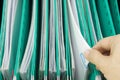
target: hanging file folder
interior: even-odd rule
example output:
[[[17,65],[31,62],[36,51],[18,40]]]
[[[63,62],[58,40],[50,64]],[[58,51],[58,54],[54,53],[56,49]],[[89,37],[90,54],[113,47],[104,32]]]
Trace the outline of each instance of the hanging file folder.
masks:
[[[15,38],[17,38],[17,41],[13,40],[14,44],[15,43],[14,47],[19,45],[17,44],[18,42],[19,36],[20,30],[19,32],[20,28],[21,17],[22,9],[22,0],[21,0],[17,2],[17,6],[18,4],[16,13],[15,17],[14,30],[14,31],[12,32],[17,33],[19,34],[14,34]],[[15,62],[14,73],[14,77],[16,75],[17,76],[18,74],[18,70],[16,70],[16,65],[20,64],[18,63],[20,62]],[[14,50],[15,48],[13,48],[12,47],[12,51],[14,51],[16,52],[13,53],[17,53],[17,55],[16,56],[19,54],[17,52],[17,49],[16,50],[16,51]],[[18,78],[13,78],[13,80],[19,79],[18,80],[20,79]],[[17,57],[16,58],[16,60],[20,58]],[[16,48],[17,48],[19,48],[17,46]]]
[[[112,19],[116,33],[117,34],[119,34],[120,32],[120,18],[119,9],[118,5],[117,0],[110,0],[108,1],[110,10],[112,18]]]
[[[98,41],[103,38],[101,30],[100,25],[99,19],[96,7],[95,0],[89,0],[90,7],[93,21],[94,26],[97,38],[97,42]]]
[[[88,24],[89,31],[91,42],[91,46],[90,44],[91,47],[95,45],[97,42],[97,38],[95,33],[94,24],[93,26],[93,21],[90,8],[89,1],[88,0],[84,0],[83,2],[85,9],[84,8],[85,11],[87,24]],[[91,64],[89,64],[90,73],[89,80],[95,80],[97,77],[99,79],[100,77],[100,80],[101,80],[100,75],[100,74],[95,67],[95,65]]]
[[[65,44],[65,54],[66,58],[65,56],[66,60],[66,64],[67,74],[67,79],[65,80],[69,80],[70,78],[70,80],[74,78],[72,78],[72,74],[71,61],[71,57],[70,46],[69,33],[69,25],[68,18],[69,20],[68,15],[68,10],[67,12],[68,6],[67,7],[68,3],[67,0],[63,0],[63,9],[64,7],[63,12],[63,19],[64,23],[62,24],[64,24],[63,28],[64,26],[64,30]]]
[[[31,15],[31,5],[29,1],[25,0],[21,2],[22,10],[20,8],[21,12],[21,17],[20,26],[20,30],[18,44],[16,58],[15,66],[14,71],[14,78],[15,80],[19,80],[20,78],[19,70],[22,60],[24,54],[28,39],[29,31],[30,27]]]
[[[100,1],[102,0],[97,0],[96,3],[97,10],[99,18],[100,23],[101,27],[100,25],[102,31],[103,37],[106,37],[111,36],[116,34],[115,31],[114,26],[112,20],[111,14],[110,13],[110,9],[108,5],[108,0]]]
[[[57,28],[58,32],[58,45],[59,43],[58,48],[60,58],[60,62],[59,60],[60,64],[59,62],[60,68],[60,80],[65,80],[66,78],[66,65],[65,52],[64,40],[63,27],[63,17],[62,4],[63,1],[61,0],[56,0],[57,2],[57,11],[56,9],[58,16],[58,21],[57,19],[58,23],[58,30]],[[56,54],[56,56],[57,56],[57,55]]]
[[[39,79],[42,80],[44,79],[45,80],[49,79],[48,78],[48,48],[49,50],[48,45],[48,28],[49,30],[48,23],[48,14],[49,12],[48,7],[49,3],[48,5],[48,0],[43,0],[42,3],[43,3],[42,10],[42,22],[41,37],[42,37],[41,40],[41,44],[40,48],[41,46],[40,53],[40,62],[39,66],[40,64],[39,71]]]
[[[73,14],[71,9],[70,4],[68,4],[69,8],[68,9],[69,14],[68,12],[69,17],[69,21],[71,26],[70,27],[71,37],[73,49],[75,60],[75,67],[76,65],[75,70],[75,80],[87,80],[87,76],[88,72],[87,74],[88,70],[87,65],[88,65],[88,61],[84,58],[83,54],[82,54],[85,50],[90,48],[82,36],[79,29],[78,28],[76,22],[75,22]]]
[[[44,63],[45,49],[45,43],[46,45],[45,40],[45,26],[44,28],[45,24],[45,0],[42,0],[42,17],[41,30],[41,34],[40,47],[40,53],[39,66],[39,77],[38,75],[39,80],[43,80],[44,78]]]
[[[19,71],[20,75],[20,76],[23,80],[27,80],[31,79],[31,64],[30,66],[32,56],[33,54],[34,47],[35,43],[34,40],[36,39],[36,35],[34,35],[35,31],[36,31],[35,28],[36,28],[35,23],[35,12],[36,14],[35,10],[36,12],[35,7],[36,2],[31,0],[29,6],[30,4],[34,6],[32,6],[32,10],[31,13],[32,11],[31,19],[30,30],[28,39],[25,50],[24,54],[20,67]]]
[[[85,19],[85,15],[83,6],[82,1],[83,0],[76,0],[76,3],[78,15],[79,23],[81,32],[83,36],[88,43],[90,45],[91,45],[90,38],[89,29],[88,31],[87,23]]]
[[[4,54],[3,59],[2,63],[3,61],[1,69],[4,77],[4,79],[11,79],[13,75],[14,74],[11,74],[14,70],[13,71],[14,67],[14,63],[15,61],[14,60],[16,56],[15,57],[16,53],[15,55],[17,46],[16,40],[17,42],[18,38],[18,37],[15,36],[18,35],[19,31],[19,28],[18,26],[14,26],[16,17],[14,16],[18,13],[16,12],[17,10],[16,0],[13,0],[13,3],[12,0],[10,0],[9,2],[8,0],[7,12],[8,12],[6,16],[7,16],[6,23],[6,29],[5,42],[4,51],[5,51]],[[17,30],[14,29],[18,28],[17,29]],[[16,32],[14,31],[18,31],[18,32]],[[14,51],[13,49],[14,47]]]
[[[7,6],[7,1],[5,0],[3,2],[2,17],[1,15],[2,19],[1,17],[1,23],[0,27],[1,25],[0,34],[0,69],[2,65],[3,55],[4,51],[5,37],[6,23],[7,15],[6,11],[7,13],[7,8],[6,4]],[[2,80],[3,79],[2,74],[0,71],[0,79]]]
[[[38,6],[40,5],[40,1],[38,0],[33,0],[33,5],[34,3],[33,7],[34,5],[34,10],[33,10],[35,18],[34,16],[34,34],[33,32],[34,36],[34,46],[32,54],[31,63],[31,78],[30,76],[31,80],[37,80],[38,78],[37,79],[38,74],[37,76],[38,71],[36,70],[38,70],[37,67],[38,69],[37,63],[38,65],[38,60],[40,59],[37,59],[38,57],[37,58],[38,54],[38,49],[39,51],[38,46],[39,45],[38,42],[39,38],[38,40],[39,36],[38,38],[39,34],[39,26],[38,22],[41,15],[37,13],[39,12]],[[40,16],[39,17],[39,15],[40,15]]]
[[[0,25],[1,23],[2,18],[2,14],[3,4],[3,0],[0,0]],[[1,30],[1,25],[0,28]]]

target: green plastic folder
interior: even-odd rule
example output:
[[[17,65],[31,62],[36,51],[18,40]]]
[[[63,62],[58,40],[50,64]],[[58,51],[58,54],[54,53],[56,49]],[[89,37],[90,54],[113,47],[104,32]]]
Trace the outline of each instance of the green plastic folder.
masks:
[[[120,0],[117,0],[119,9],[119,15],[120,13]]]
[[[48,78],[48,64],[49,64],[48,60],[48,56],[49,44],[48,45],[49,39],[48,33],[49,31],[49,26],[48,28],[49,22],[48,23],[49,18],[48,20],[49,15],[48,17],[49,11],[49,0],[42,0],[42,17],[41,32],[41,36],[40,51],[40,55],[39,70],[39,80],[43,80],[43,79],[47,80]]]
[[[88,27],[87,25],[89,31],[91,43],[90,47],[91,46],[96,45],[94,44],[98,41],[97,40],[94,27],[92,18],[91,13],[91,12],[88,0],[84,0],[83,3],[84,10],[86,21],[88,25]],[[82,3],[82,0],[81,1]],[[83,27],[83,29],[84,29],[84,28]]]
[[[23,0],[19,0],[21,1],[18,1],[17,5],[17,9],[15,14],[15,18],[13,26],[14,26],[13,29],[14,27],[13,31],[12,44],[13,48],[12,46],[11,53],[15,54],[15,58],[16,56],[18,45],[19,36],[20,30],[20,24],[21,20],[22,8],[22,4]],[[15,70],[14,73],[15,74],[16,74]],[[15,61],[15,60],[14,59],[14,61]],[[15,65],[16,67],[16,64]]]
[[[16,79],[19,80],[20,79],[19,70],[23,56],[26,48],[26,46],[28,39],[29,32],[31,19],[31,15],[32,9],[31,11],[32,7],[31,2],[28,0],[23,0],[22,11],[21,18],[20,27],[20,31],[18,45],[16,57],[15,67],[14,70],[14,76],[16,76]]]
[[[117,34],[119,34],[120,32],[120,18],[119,9],[118,5],[117,0],[108,0],[109,4],[109,6],[111,13],[112,19],[116,33]]]
[[[109,5],[108,4],[108,0],[102,0],[104,1],[98,0],[94,1],[96,2],[96,6],[97,10],[100,23],[101,27],[100,25],[101,29],[102,32],[103,36],[103,37],[112,36],[116,34],[115,31],[113,23],[111,14],[110,13]]]
[[[88,43],[90,46],[91,44],[90,37],[89,30],[87,26],[88,26],[85,18],[85,14],[82,2],[82,0],[76,0],[76,3],[78,15],[79,23],[81,32],[83,36]]]
[[[19,0],[17,4],[15,16],[13,26],[13,33],[12,37],[13,35],[12,40],[12,46],[11,51],[12,55],[16,55],[13,57],[15,57],[14,60],[16,57],[16,56],[18,45],[19,36],[20,30],[21,14],[22,14],[22,4],[23,0]],[[14,61],[15,63],[15,59]]]
[[[69,34],[69,28],[68,15],[68,10],[67,12],[68,7],[67,4],[68,6],[67,0],[63,0],[63,9],[64,7],[63,12],[63,20],[64,24],[63,22],[64,26],[64,35],[65,39],[64,37],[65,41],[65,49],[66,63],[67,75],[67,79],[72,79],[72,73],[71,64],[71,60],[70,56],[71,58],[70,51],[70,47]]]
[[[16,34],[13,34],[14,38],[13,39],[13,44],[14,42],[13,46],[16,47],[16,51],[15,48],[12,48],[12,52],[17,53],[18,39],[19,39],[20,27],[21,18],[22,8],[22,2],[24,1],[20,0],[18,2],[17,9],[15,17],[14,27],[14,31],[12,31]],[[16,71],[14,69],[14,75],[16,75]],[[16,40],[16,41],[15,42],[15,40]],[[17,63],[18,63],[18,62],[17,61]],[[15,65],[16,67],[16,64]],[[19,79],[18,78],[18,80],[19,80]]]
[[[54,19],[55,23],[55,53],[56,57],[55,55],[56,59],[56,71],[57,79],[60,79],[60,59],[59,46],[60,45],[59,42],[59,34],[60,34],[58,30],[58,26],[59,28],[58,23],[58,12],[59,10],[57,8],[57,4],[58,6],[57,1],[58,0],[54,0],[54,10],[55,18],[54,16],[55,20]]]
[[[67,76],[66,75],[66,66],[65,53],[65,49],[64,40],[63,27],[63,17],[62,4],[62,0],[57,0],[57,7],[58,13],[57,11],[58,17],[58,38],[59,42],[58,40],[59,44],[58,42],[59,46],[58,45],[59,49],[57,50],[59,50],[60,58],[60,64],[59,62],[60,68],[60,80],[65,80]]]
[[[3,4],[3,0],[0,0],[0,25],[1,23],[2,18],[2,14]],[[1,30],[1,25],[0,28]]]
[[[5,37],[6,23],[6,18],[7,6],[6,7],[7,3],[6,0],[4,0],[3,5],[2,18],[1,24],[0,27],[1,25],[0,36],[0,68],[2,64],[2,61],[4,50]]]
[[[49,21],[48,23],[49,18],[48,20],[49,14],[48,16],[49,12],[49,0],[45,0],[45,22],[46,34],[46,38],[45,43],[46,41],[45,52],[45,66],[44,64],[45,70],[44,75],[44,79],[47,79],[48,73],[48,53],[49,49],[48,46],[49,42],[48,44],[49,40],[48,36],[49,37],[48,35],[49,27],[48,28]]]
[[[100,24],[97,11],[95,3],[95,0],[89,0],[90,7],[93,21],[94,26],[97,38],[97,41],[101,40],[103,38],[100,26]]]
[[[46,8],[44,7],[46,6],[45,3],[46,5],[45,0],[42,0],[42,14],[41,19],[42,21],[40,27],[41,25],[41,33],[40,31],[41,35],[40,38],[41,36],[40,41],[40,51],[39,55],[40,53],[39,66],[39,77],[38,75],[39,80],[43,80],[44,78],[44,71],[45,67],[44,69],[45,59],[45,50],[46,46],[45,48],[46,43],[45,38],[45,23],[46,25],[45,12]]]
[[[6,21],[7,15],[6,17],[7,13],[6,14],[7,10],[7,1],[5,0],[3,2],[3,7],[2,11],[1,22],[0,27],[1,25],[0,34],[0,66],[1,68],[3,56],[4,50],[5,36],[6,25]],[[0,80],[2,80],[3,79],[2,74],[0,71]]]
[[[90,8],[89,1],[88,0],[84,0],[83,2],[85,14],[86,14],[86,21],[88,25],[89,32],[90,36],[91,44],[90,46],[92,47],[93,46],[97,43],[97,38],[95,33],[94,24],[93,26],[93,21]],[[90,64],[91,67],[89,67],[90,71],[90,74],[88,78],[90,80],[95,80],[98,75],[100,75],[99,72],[98,72],[93,64]]]
[[[4,79],[10,79],[10,78],[12,74],[9,73],[12,73],[13,65],[14,63],[12,61],[10,55],[11,57],[11,53],[10,50],[12,46],[11,47],[12,38],[12,34],[13,26],[11,26],[13,21],[12,18],[13,20],[13,8],[12,7],[14,6],[12,6],[14,3],[15,2],[11,3],[11,1],[7,1],[9,0],[6,1],[7,5],[7,7],[6,5],[7,9],[6,13],[7,11],[6,15],[7,13],[6,18],[6,19],[5,23],[6,21],[5,25],[6,23],[5,27],[6,25],[5,36],[4,50],[4,54],[2,62],[1,71],[4,77]],[[11,65],[10,63],[11,61]]]
[[[69,15],[68,15],[68,38],[69,38],[68,40],[69,40],[69,44],[68,45],[69,45],[69,65],[70,67],[69,67],[70,78],[69,78],[70,80],[74,80],[74,72],[75,72],[75,63],[74,63],[74,58],[73,55],[74,53],[73,53],[72,40],[71,39],[70,27],[71,27],[70,22],[69,20],[71,20],[69,19]],[[67,10],[70,9],[70,6],[71,6],[71,8],[73,7],[70,5],[70,1],[67,1]],[[67,14],[70,14],[67,12]],[[68,6],[69,4],[70,6]],[[72,10],[72,9],[71,9]]]
[[[35,7],[33,8],[35,8],[34,12],[35,10],[34,14],[35,12],[34,17],[35,15],[34,20],[35,24],[34,25],[34,46],[32,56],[31,62],[32,60],[31,65],[31,79],[33,80],[37,80],[37,65],[38,67],[37,63],[38,61],[37,60],[38,56],[37,58],[38,53],[37,55],[38,51],[38,42],[37,44],[38,40],[38,37],[39,33],[38,32],[39,28],[38,23],[38,17],[39,19],[38,10],[39,0],[33,0],[34,5]]]

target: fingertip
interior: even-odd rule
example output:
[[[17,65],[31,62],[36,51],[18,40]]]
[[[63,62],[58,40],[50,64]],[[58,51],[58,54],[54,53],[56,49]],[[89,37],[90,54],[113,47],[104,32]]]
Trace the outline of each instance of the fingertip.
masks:
[[[88,57],[88,56],[90,53],[90,49],[88,49],[84,51],[84,56],[87,57]]]
[[[100,61],[102,57],[101,56],[100,52],[92,48],[93,49],[89,49],[84,52],[84,54],[87,60],[93,63],[94,64],[98,64],[98,61]]]

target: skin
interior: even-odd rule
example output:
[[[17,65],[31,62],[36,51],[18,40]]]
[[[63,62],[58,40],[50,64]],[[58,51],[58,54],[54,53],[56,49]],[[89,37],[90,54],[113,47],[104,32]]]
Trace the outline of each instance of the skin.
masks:
[[[120,80],[120,35],[115,35],[117,36],[113,36],[105,38],[101,40],[91,49],[87,50],[83,53],[86,53],[84,54],[87,60],[88,60],[92,63],[95,64],[97,69],[98,69],[103,73],[107,80]]]

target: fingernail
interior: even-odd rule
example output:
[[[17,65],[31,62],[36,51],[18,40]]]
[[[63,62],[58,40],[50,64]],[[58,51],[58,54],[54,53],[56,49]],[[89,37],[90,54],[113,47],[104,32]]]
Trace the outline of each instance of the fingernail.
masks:
[[[88,56],[89,52],[90,54],[90,49],[86,49],[88,50],[84,51],[84,55],[87,56]]]

